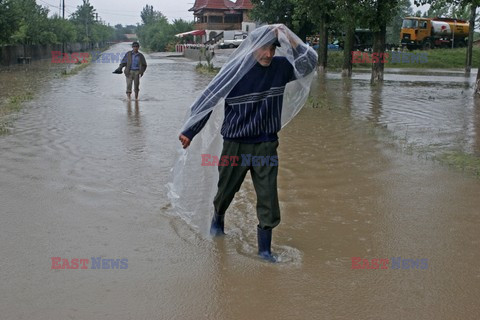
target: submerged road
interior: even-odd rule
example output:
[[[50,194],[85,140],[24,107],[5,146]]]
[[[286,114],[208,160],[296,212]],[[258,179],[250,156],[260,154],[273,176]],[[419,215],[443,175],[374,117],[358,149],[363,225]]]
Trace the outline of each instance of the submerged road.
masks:
[[[225,239],[215,240],[204,238],[171,212],[165,184],[171,180],[171,169],[180,146],[177,137],[188,107],[211,79],[195,72],[195,62],[180,58],[154,58],[147,55],[148,69],[141,81],[140,102],[125,100],[125,76],[111,73],[118,65],[95,63],[73,76],[49,80],[19,114],[10,133],[0,136],[0,311],[2,319],[392,319],[477,319],[480,308],[480,270],[477,264],[480,259],[480,181],[474,175],[444,166],[431,159],[453,149],[476,155],[480,150],[480,108],[471,97],[471,79],[448,73],[406,74],[394,71],[379,89],[368,85],[368,74],[358,74],[350,81],[342,81],[335,73],[314,80],[312,94],[315,107],[305,108],[280,134],[279,195],[283,221],[275,231],[272,249],[284,256],[284,263],[270,264],[256,259],[255,198],[252,182],[246,181],[227,215]],[[89,259],[88,269],[51,269],[53,258],[67,259],[70,266],[74,259]],[[120,261],[118,269],[91,266],[102,259],[112,268],[111,259]],[[124,52],[129,46],[119,43],[107,52]]]

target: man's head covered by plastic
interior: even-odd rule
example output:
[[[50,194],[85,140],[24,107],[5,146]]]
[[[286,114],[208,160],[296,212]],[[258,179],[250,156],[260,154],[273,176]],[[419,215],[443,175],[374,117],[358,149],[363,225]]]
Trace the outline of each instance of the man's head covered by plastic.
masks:
[[[260,28],[253,31],[250,35],[252,42],[256,44],[255,48],[253,55],[256,60],[261,66],[266,67],[270,66],[273,58],[275,56],[276,48],[281,46],[278,40],[277,35],[277,30],[273,28]]]

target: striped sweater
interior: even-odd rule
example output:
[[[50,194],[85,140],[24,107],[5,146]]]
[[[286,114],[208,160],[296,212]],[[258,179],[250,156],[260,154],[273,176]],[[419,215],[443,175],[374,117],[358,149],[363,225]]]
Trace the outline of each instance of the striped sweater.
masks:
[[[274,57],[269,67],[263,67],[257,62],[234,87],[225,98],[225,115],[221,131],[222,136],[225,140],[243,143],[255,143],[279,140],[277,134],[281,128],[281,117],[285,87],[287,83],[295,79],[293,66],[283,57]],[[182,133],[190,139],[200,132],[208,120],[210,113],[197,123]],[[303,70],[306,75],[313,70],[316,64],[316,56],[307,54],[305,59],[311,59],[308,70]],[[211,87],[204,92],[211,92]],[[196,110],[194,105],[191,110]]]

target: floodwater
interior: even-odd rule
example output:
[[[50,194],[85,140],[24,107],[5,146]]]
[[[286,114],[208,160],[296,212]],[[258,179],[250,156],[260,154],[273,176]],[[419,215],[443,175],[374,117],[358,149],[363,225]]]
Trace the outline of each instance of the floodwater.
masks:
[[[371,88],[368,73],[357,72],[352,80],[344,81],[334,72],[314,80],[311,103],[280,134],[279,195],[283,222],[274,230],[273,251],[292,258],[278,264],[265,263],[255,257],[255,195],[250,181],[246,181],[226,217],[226,238],[212,240],[196,233],[187,223],[167,211],[170,205],[166,188],[179,145],[177,136],[188,107],[210,80],[194,71],[195,62],[180,58],[154,58],[147,55],[148,69],[141,81],[140,101],[127,102],[124,97],[124,76],[112,74],[115,64],[93,64],[75,76],[45,80],[34,97],[17,116],[10,133],[0,136],[0,196],[1,204],[0,243],[0,310],[2,319],[404,319],[477,319],[480,311],[480,250],[480,180],[470,173],[445,166],[433,159],[447,151],[480,154],[480,106],[472,99],[472,79],[455,72],[390,70],[383,85]],[[79,258],[128,259],[128,269],[52,270],[52,257]],[[352,269],[352,257],[390,259],[389,269]],[[427,268],[394,269],[392,258],[427,260]],[[125,52],[126,44],[113,46],[109,52]]]

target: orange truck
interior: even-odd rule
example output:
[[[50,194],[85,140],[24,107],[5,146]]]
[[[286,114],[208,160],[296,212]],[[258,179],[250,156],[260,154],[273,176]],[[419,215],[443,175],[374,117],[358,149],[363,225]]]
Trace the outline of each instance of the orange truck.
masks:
[[[430,49],[438,47],[448,48],[455,47],[465,47],[468,41],[469,23],[464,20],[448,18],[432,18],[410,17],[404,17],[400,36],[402,46],[411,50],[414,49]]]

